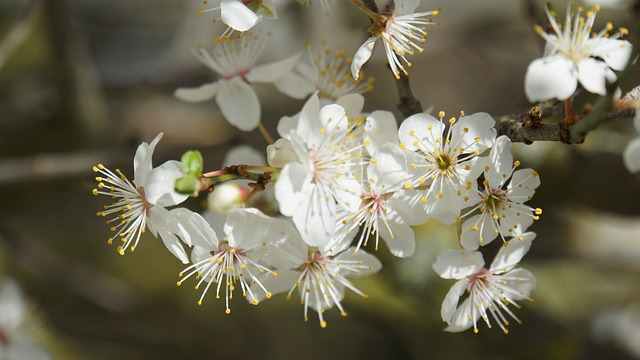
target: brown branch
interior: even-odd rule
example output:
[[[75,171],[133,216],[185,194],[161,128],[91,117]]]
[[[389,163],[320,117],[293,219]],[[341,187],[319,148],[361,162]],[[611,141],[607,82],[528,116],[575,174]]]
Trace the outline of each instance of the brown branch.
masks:
[[[531,143],[535,141],[558,141],[568,144],[579,144],[584,142],[587,133],[593,130],[602,123],[606,121],[633,117],[636,112],[632,109],[617,111],[613,111],[613,102],[610,96],[604,96],[597,102],[589,115],[574,124],[568,124],[559,119],[554,118],[553,110],[559,103],[549,104],[549,103],[534,107],[526,113],[500,116],[496,121],[496,127],[498,135],[506,135],[514,142]],[[395,83],[399,98],[398,110],[405,118],[423,111],[422,105],[411,89],[410,79],[408,75],[403,74]],[[537,16],[537,7],[534,1],[526,0],[527,10],[532,20]],[[374,0],[361,0],[372,11],[379,12]],[[608,90],[612,93],[623,74],[621,74],[617,82],[611,85]],[[637,0],[638,9],[640,9],[640,0]]]
[[[423,108],[419,100],[417,99],[412,90],[409,77],[405,74],[401,74],[400,78],[395,81],[396,86],[399,98],[399,104],[397,105],[398,109],[402,114],[405,118],[415,114],[423,112]]]

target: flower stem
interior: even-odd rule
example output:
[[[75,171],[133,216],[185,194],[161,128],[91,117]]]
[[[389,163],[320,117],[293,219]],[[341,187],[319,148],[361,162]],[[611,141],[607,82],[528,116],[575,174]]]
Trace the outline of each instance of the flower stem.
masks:
[[[270,145],[274,143],[274,140],[272,136],[262,123],[263,122],[260,122],[258,128],[262,136],[267,143],[268,144]]]

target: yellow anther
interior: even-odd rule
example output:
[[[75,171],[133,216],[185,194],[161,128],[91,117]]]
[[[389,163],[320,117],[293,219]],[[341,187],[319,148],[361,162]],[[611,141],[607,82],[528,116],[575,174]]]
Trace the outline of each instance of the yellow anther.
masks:
[[[543,211],[541,208],[536,208],[534,212],[535,212],[536,215],[542,215]]]
[[[225,311],[225,314],[229,315],[230,313],[231,315],[231,309],[227,308]]]
[[[442,120],[446,115],[447,114],[443,111],[441,111],[438,113],[438,117]]]
[[[413,184],[409,181],[408,181],[404,183],[403,187],[408,190],[412,189],[413,188]]]
[[[514,167],[518,167],[522,164],[521,163],[519,160],[515,160],[517,161],[514,161]]]
[[[266,292],[265,296],[267,299],[271,299],[273,295],[271,292]]]
[[[619,33],[624,36],[629,34],[629,30],[627,28],[623,27],[622,26],[619,30]]]
[[[456,121],[456,118],[455,117],[451,117],[449,120],[449,124],[453,125]]]
[[[125,250],[122,246],[118,246],[117,251],[118,254],[122,256],[125,255]]]
[[[113,240],[114,239],[111,238],[107,239],[107,243],[108,245],[112,245],[113,244]]]
[[[179,287],[182,285],[182,281],[177,281],[176,286]]]
[[[198,306],[202,306],[203,302],[202,300],[198,300],[197,303]]]
[[[95,189],[92,190],[92,195],[97,196],[98,194],[98,189],[93,188]]]
[[[323,320],[321,321],[320,322],[320,327],[322,328],[326,328],[327,326],[327,322]]]
[[[534,25],[534,31],[539,34],[545,34],[545,32],[542,26],[538,25]]]
[[[424,196],[420,198],[420,202],[423,204],[426,204],[428,201],[428,197],[426,196]]]

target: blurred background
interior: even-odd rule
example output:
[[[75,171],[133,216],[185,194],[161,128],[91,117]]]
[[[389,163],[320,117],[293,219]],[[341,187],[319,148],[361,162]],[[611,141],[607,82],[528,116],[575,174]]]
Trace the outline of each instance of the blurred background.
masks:
[[[417,255],[403,260],[390,257],[384,246],[378,253],[386,266],[379,275],[356,282],[370,298],[347,294],[348,319],[341,319],[337,311],[327,312],[329,327],[321,330],[314,318],[305,324],[299,304],[279,296],[254,308],[237,298],[232,316],[225,315],[222,304],[212,300],[197,308],[197,297],[190,287],[175,288],[181,265],[152,237],[145,238],[136,253],[122,257],[106,245],[109,229],[95,214],[104,202],[89,195],[94,184],[91,166],[98,161],[131,175],[135,146],[162,131],[166,134],[155,155],[155,163],[177,158],[188,148],[202,149],[207,169],[219,169],[228,150],[241,142],[262,153],[265,145],[259,133],[241,133],[226,123],[213,101],[195,105],[177,101],[172,94],[177,87],[198,85],[214,77],[191,56],[191,48],[209,42],[224,29],[209,16],[197,14],[202,4],[196,0],[0,0],[0,278],[14,279],[21,289],[27,310],[23,325],[34,345],[45,350],[55,359],[283,358],[418,359],[640,359],[640,178],[626,172],[620,153],[635,134],[631,121],[606,124],[580,146],[546,143],[516,145],[517,159],[541,172],[542,185],[530,204],[545,209],[542,219],[531,228],[539,235],[523,265],[539,279],[533,301],[516,312],[525,324],[512,326],[509,336],[483,327],[478,335],[444,333],[439,306],[451,283],[437,278],[430,266],[441,249],[456,247],[456,229],[430,222],[418,228]],[[542,44],[532,29],[533,24],[545,24],[542,1],[500,0],[424,0],[421,9],[442,9],[424,53],[413,58],[411,77],[414,91],[425,107],[452,112],[487,112],[498,115],[527,111],[529,106],[523,91],[524,75],[529,62],[541,55]],[[316,4],[308,8],[279,0],[279,20],[266,22],[271,36],[263,61],[279,60],[301,50],[305,44],[321,44],[353,54],[362,41],[369,21],[346,0],[337,0],[329,13]],[[397,98],[391,73],[386,69],[381,46],[365,71],[376,79],[376,88],[367,95],[366,110],[395,109]],[[273,133],[280,117],[298,112],[303,103],[279,93],[270,85],[257,85],[265,126]],[[640,1],[602,9],[597,30],[609,20],[629,28],[636,49],[640,38]],[[638,66],[622,82],[624,92],[640,84]],[[189,200],[188,207],[206,209],[206,198]],[[565,1],[555,1],[560,14],[564,14]],[[0,303],[0,319],[10,311]]]

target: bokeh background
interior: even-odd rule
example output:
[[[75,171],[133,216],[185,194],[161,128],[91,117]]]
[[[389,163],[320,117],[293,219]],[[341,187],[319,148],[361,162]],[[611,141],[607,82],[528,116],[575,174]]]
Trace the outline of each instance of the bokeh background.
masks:
[[[368,300],[347,294],[348,318],[342,320],[336,310],[328,313],[329,328],[321,330],[314,318],[305,324],[299,304],[279,296],[254,308],[237,299],[230,317],[214,299],[197,308],[197,296],[189,286],[177,289],[175,284],[181,265],[155,240],[147,236],[135,254],[120,257],[105,244],[109,229],[95,213],[103,203],[89,194],[93,186],[92,164],[102,162],[131,174],[135,146],[162,131],[166,134],[155,156],[156,163],[177,158],[188,148],[203,150],[207,170],[220,167],[228,150],[242,142],[262,152],[265,144],[258,133],[240,133],[225,122],[214,102],[196,105],[179,102],[171,96],[177,86],[196,85],[214,77],[190,55],[193,47],[211,42],[221,28],[211,17],[198,15],[198,0],[0,0],[0,81],[0,275],[17,279],[30,306],[28,321],[36,343],[49,351],[55,359],[193,359],[197,358],[336,359],[640,359],[640,178],[625,171],[620,154],[635,133],[630,121],[606,124],[580,146],[546,143],[515,146],[522,165],[538,169],[543,182],[531,204],[544,209],[543,218],[531,228],[539,235],[523,265],[539,278],[533,301],[517,311],[525,324],[512,326],[509,335],[483,328],[480,333],[445,334],[439,314],[441,301],[451,283],[437,278],[430,267],[439,251],[456,246],[456,229],[431,222],[418,228],[417,255],[403,260],[392,258],[383,247],[378,253],[386,266],[379,275],[356,282],[369,296]],[[416,95],[426,107],[447,111],[486,112],[498,115],[527,111],[522,82],[529,61],[541,55],[541,42],[532,30],[533,23],[544,24],[541,1],[499,0],[423,0],[422,9],[442,8],[425,52],[413,58],[412,82]],[[280,19],[266,24],[271,36],[263,61],[278,60],[301,50],[305,44],[328,46],[352,54],[364,38],[368,20],[345,0],[338,0],[329,14],[316,4],[308,8],[280,0]],[[395,109],[397,98],[392,76],[386,68],[380,48],[365,71],[376,78],[376,89],[367,95],[366,110]],[[273,133],[279,117],[296,113],[303,103],[276,92],[270,84],[256,87],[262,104],[263,122]],[[640,2],[623,8],[603,9],[599,16],[599,27],[609,19],[631,30],[631,40],[640,43]],[[627,91],[640,83],[640,71],[636,67],[621,85]],[[204,210],[207,199],[190,199],[188,207]],[[561,14],[566,2],[554,1]]]

